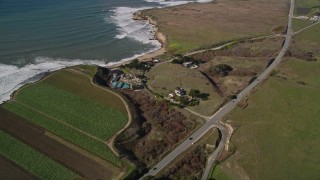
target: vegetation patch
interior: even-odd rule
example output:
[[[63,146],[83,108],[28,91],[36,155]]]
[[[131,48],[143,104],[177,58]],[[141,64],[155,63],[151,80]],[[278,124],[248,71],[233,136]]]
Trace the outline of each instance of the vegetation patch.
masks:
[[[1,146],[0,151],[2,155],[15,162],[41,179],[75,179],[80,178],[79,176],[64,167],[56,162],[47,157],[39,152],[28,146],[16,139],[7,134],[0,129],[0,136]]]
[[[318,155],[319,153],[320,140],[318,135],[320,132],[318,128],[320,125],[318,120],[320,116],[319,105],[320,100],[319,89],[319,79],[314,77],[320,77],[319,62],[312,62],[302,61],[298,59],[289,59],[281,65],[280,71],[273,76],[257,91],[252,95],[248,101],[248,105],[245,109],[237,108],[227,119],[240,123],[240,127],[235,133],[232,138],[232,142],[237,148],[236,153],[222,164],[223,169],[232,170],[236,172],[239,177],[243,177],[247,176],[252,179],[318,179],[320,170],[318,164],[320,160]],[[304,84],[298,83],[298,81],[306,83]]]
[[[127,113],[120,110],[124,105],[117,102],[119,98],[107,91],[95,87],[90,83],[90,79],[75,73],[64,70],[53,75],[41,82],[24,88],[17,93],[14,100],[4,105],[5,108],[45,128],[61,137],[66,139],[71,142],[119,166],[121,165],[120,161],[108,148],[105,143],[109,139],[127,123]],[[113,98],[116,105],[112,105]],[[108,102],[102,102],[103,99]]]
[[[284,27],[287,16],[287,0],[280,0],[271,2],[258,2],[254,0],[250,0],[245,3],[241,1],[221,1],[214,3],[195,3],[172,7],[166,8],[145,10],[140,14],[143,16],[148,16],[155,20],[160,31],[167,35],[167,48],[170,54],[189,52],[191,50],[210,45],[246,37],[250,37],[269,34],[273,33],[272,30],[278,27]]]
[[[206,162],[209,155],[212,154],[216,147],[216,144],[219,138],[219,134],[217,129],[212,129],[207,132],[205,136],[202,138],[185,152],[181,154],[172,162],[170,167],[161,172],[156,178],[163,179],[200,179],[205,168]]]
[[[220,105],[223,101],[222,97],[214,90],[210,81],[197,70],[195,69],[190,69],[178,64],[166,63],[157,65],[149,71],[146,75],[149,79],[148,81],[148,85],[152,91],[161,95],[165,97],[169,94],[174,92],[177,87],[180,87],[184,89],[189,93],[191,89],[196,89],[203,93],[207,93],[207,100],[201,100],[199,104],[192,107],[191,108],[196,111],[202,114],[207,115],[211,115]]]

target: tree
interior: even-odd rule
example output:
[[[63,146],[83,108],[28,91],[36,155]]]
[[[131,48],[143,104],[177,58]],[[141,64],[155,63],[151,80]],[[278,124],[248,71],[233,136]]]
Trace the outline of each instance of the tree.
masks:
[[[220,64],[213,66],[211,70],[213,72],[211,73],[218,74],[224,76],[228,76],[226,75],[230,74],[228,73],[234,69],[230,66],[226,64]]]
[[[199,97],[200,93],[200,91],[196,89],[191,89],[189,93],[187,94],[190,96],[194,98],[195,98]]]

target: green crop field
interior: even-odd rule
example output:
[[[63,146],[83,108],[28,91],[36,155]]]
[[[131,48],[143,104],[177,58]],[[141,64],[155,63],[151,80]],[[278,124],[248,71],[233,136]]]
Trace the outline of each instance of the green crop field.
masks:
[[[41,179],[76,179],[81,178],[71,171],[54,161],[32,148],[28,146],[16,139],[7,134],[0,129],[0,140],[1,144],[0,153],[4,156],[15,162]]]
[[[127,113],[123,111],[121,106],[117,105],[113,107],[112,100],[119,97],[109,97],[114,95],[109,92],[91,85],[89,78],[78,79],[83,75],[77,74],[64,70],[54,74],[45,80],[34,85],[28,86],[24,88],[16,94],[14,99],[8,103],[4,104],[5,108],[43,127],[61,137],[119,166],[121,164],[119,159],[110,151],[105,142],[109,139],[118,131],[125,126],[127,119]],[[106,98],[103,98],[103,93]],[[102,103],[102,100],[107,101]]]

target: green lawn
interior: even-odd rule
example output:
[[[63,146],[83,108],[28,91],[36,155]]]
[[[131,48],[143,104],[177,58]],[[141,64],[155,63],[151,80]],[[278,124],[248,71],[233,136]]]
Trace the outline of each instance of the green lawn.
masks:
[[[79,179],[80,177],[71,171],[54,161],[32,148],[23,143],[0,130],[0,140],[1,144],[0,153],[4,156],[15,162],[41,179],[53,179],[51,180],[60,179]]]
[[[121,165],[120,161],[108,148],[104,142],[109,139],[127,123],[127,113],[123,111],[121,106],[117,105],[113,107],[112,100],[118,98],[114,95],[91,85],[90,78],[76,79],[83,76],[64,70],[53,75],[41,82],[34,85],[27,86],[17,93],[14,100],[4,104],[5,108],[41,126],[63,138],[119,166]],[[101,97],[104,95],[106,98]]]
[[[237,108],[227,119],[231,120],[240,124],[240,128],[235,133],[232,138],[232,142],[237,149],[236,154],[232,156],[225,162],[222,165],[224,169],[231,169],[238,173],[239,177],[234,179],[249,177],[252,179],[318,179],[320,170],[320,159],[319,155],[320,151],[320,131],[319,127],[320,107],[319,79],[315,78],[320,76],[320,62],[311,62],[295,59],[291,59],[281,65],[280,72],[274,77],[272,77],[266,82],[249,98],[248,105],[245,109]],[[304,81],[308,85],[301,85],[296,81]]]

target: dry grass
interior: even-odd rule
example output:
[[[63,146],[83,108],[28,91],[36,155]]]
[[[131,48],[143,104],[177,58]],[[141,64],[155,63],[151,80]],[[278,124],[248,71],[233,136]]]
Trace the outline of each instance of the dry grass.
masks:
[[[158,22],[159,29],[168,36],[168,51],[178,53],[189,51],[196,48],[238,38],[268,34],[272,34],[274,29],[279,29],[280,26],[284,26],[287,18],[288,1],[284,0],[268,0],[255,1],[251,0],[247,1],[218,1],[218,3],[210,3],[200,4],[196,3],[161,9],[144,10],[143,14],[150,16]]]
[[[223,99],[215,92],[210,83],[198,70],[193,70],[186,68],[181,65],[168,63],[163,63],[165,64],[160,64],[151,69],[147,74],[148,78],[150,78],[149,83],[152,89],[157,93],[167,96],[171,92],[173,92],[177,87],[181,87],[189,91],[191,88],[200,90],[203,93],[210,93],[209,99],[205,101],[201,101],[199,105],[191,108],[201,114],[207,115],[211,115],[219,106],[222,103]]]

